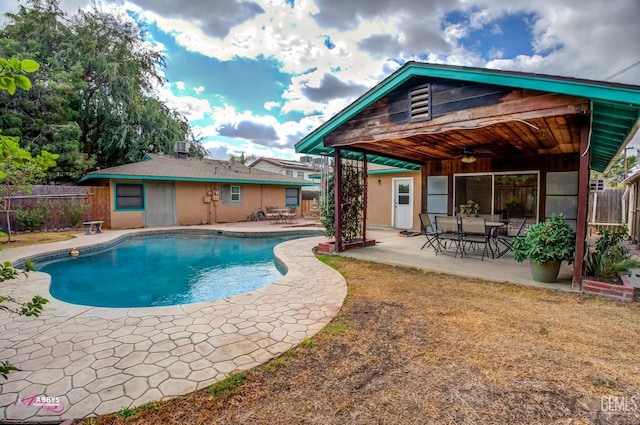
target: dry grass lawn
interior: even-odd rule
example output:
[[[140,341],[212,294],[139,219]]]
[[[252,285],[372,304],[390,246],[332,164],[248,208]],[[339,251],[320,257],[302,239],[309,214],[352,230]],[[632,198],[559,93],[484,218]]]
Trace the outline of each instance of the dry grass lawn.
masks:
[[[268,364],[232,378],[208,392],[203,390],[177,399],[124,410],[117,414],[85,420],[85,424],[480,424],[640,424],[640,303],[622,304],[595,297],[474,280],[329,256],[328,260],[346,277],[350,292],[341,313],[319,335]]]
[[[12,234],[11,242],[6,242],[7,238],[0,236],[0,249],[9,249],[24,246],[48,243],[62,241],[72,239],[74,235],[81,234],[84,232],[76,231],[70,231],[68,232],[40,232]]]

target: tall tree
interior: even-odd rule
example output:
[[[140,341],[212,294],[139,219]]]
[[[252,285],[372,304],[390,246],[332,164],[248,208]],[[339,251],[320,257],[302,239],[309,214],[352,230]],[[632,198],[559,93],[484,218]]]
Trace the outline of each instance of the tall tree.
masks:
[[[60,154],[57,167],[51,170],[51,177],[74,181],[87,171],[97,166],[106,167],[139,160],[152,144],[155,151],[172,152],[175,141],[187,140],[190,133],[189,125],[184,117],[167,107],[156,95],[155,89],[164,82],[161,70],[164,65],[164,55],[152,44],[145,40],[145,35],[138,24],[128,16],[102,10],[95,3],[91,9],[77,12],[69,18],[58,8],[59,0],[27,0],[17,13],[7,15],[9,22],[0,32],[0,54],[31,57],[44,64],[34,80],[34,89],[12,99],[0,95],[0,128],[4,128],[7,135],[20,137],[22,146],[36,154],[43,150]]]
[[[21,137],[21,146],[38,155],[43,149],[61,155],[58,164],[48,173],[57,179],[75,181],[87,170],[93,166],[94,162],[89,156],[82,153],[79,140],[80,130],[76,122],[81,88],[80,72],[77,67],[70,66],[62,53],[74,46],[70,32],[65,25],[67,21],[65,14],[59,9],[56,1],[48,0],[28,0],[27,6],[20,6],[18,13],[6,15],[10,23],[3,28],[0,39],[0,51],[7,55],[13,55],[32,58],[43,65],[35,76],[33,89],[27,92],[22,92],[11,98],[4,96],[0,97],[0,108],[4,109],[0,117],[0,125],[4,130],[6,135]]]
[[[624,155],[619,155],[606,174],[592,172],[591,178],[594,179],[599,177],[604,179],[607,188],[622,188],[622,181],[628,176],[633,173],[639,163],[637,155],[628,155],[625,160]]]

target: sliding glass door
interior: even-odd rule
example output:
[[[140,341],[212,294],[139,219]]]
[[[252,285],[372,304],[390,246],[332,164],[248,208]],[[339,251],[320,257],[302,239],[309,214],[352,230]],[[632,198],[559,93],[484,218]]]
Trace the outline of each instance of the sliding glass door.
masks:
[[[508,175],[494,175],[494,210],[496,214],[501,214],[504,219],[513,218],[537,218],[538,194],[538,174],[512,174]]]
[[[539,174],[534,172],[508,174],[504,173],[470,174],[454,175],[454,203],[455,211],[459,213],[459,206],[471,200],[479,204],[479,214],[492,215],[498,215],[501,219],[506,221],[510,218],[519,218],[528,217],[531,222],[537,222],[538,214]]]
[[[456,213],[460,212],[460,205],[464,204],[471,200],[476,202],[479,206],[478,214],[493,214],[492,209],[492,198],[493,194],[492,185],[492,175],[461,175],[455,176],[454,185],[454,189],[455,201],[454,205]]]

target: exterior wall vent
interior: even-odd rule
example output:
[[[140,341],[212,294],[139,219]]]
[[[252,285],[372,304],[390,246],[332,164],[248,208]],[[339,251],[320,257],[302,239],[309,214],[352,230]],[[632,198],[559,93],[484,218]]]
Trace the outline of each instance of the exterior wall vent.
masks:
[[[604,179],[600,178],[596,179],[594,179],[590,180],[590,191],[603,191],[605,187],[604,183]]]
[[[410,121],[414,121],[431,120],[431,108],[430,104],[431,96],[431,85],[427,84],[416,88],[410,91],[409,95],[410,99]]]

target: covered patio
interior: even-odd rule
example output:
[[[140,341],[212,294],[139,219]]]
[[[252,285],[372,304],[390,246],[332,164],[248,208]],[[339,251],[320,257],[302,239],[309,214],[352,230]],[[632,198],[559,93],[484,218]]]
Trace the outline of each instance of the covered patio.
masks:
[[[577,232],[575,259],[570,279],[573,289],[580,289],[587,236],[587,211],[590,170],[604,172],[636,133],[640,124],[640,87],[606,82],[536,74],[409,62],[299,142],[295,147],[298,152],[334,157],[335,228],[336,250],[342,251],[344,208],[349,208],[345,199],[342,167],[350,160],[358,161],[362,175],[367,175],[367,164],[376,164],[416,173],[419,189],[414,192],[399,179],[394,183],[392,199],[388,202],[392,217],[407,215],[412,228],[419,228],[417,213],[427,213],[431,216],[458,214],[460,205],[470,200],[480,203],[480,213],[505,220],[511,217],[526,217],[531,224],[561,212]],[[384,208],[381,194],[364,178],[361,198],[366,207],[362,219],[362,239],[366,239],[367,212]]]
[[[480,279],[500,283],[510,283],[519,285],[544,288],[561,291],[572,291],[571,283],[573,267],[563,262],[557,281],[553,283],[541,283],[532,279],[528,262],[520,263],[513,260],[513,256],[509,253],[500,258],[485,258],[483,262],[478,258],[463,258],[459,256],[455,258],[450,255],[435,255],[434,250],[429,247],[421,248],[425,241],[424,235],[413,237],[401,237],[397,231],[390,229],[375,228],[366,230],[368,237],[375,239],[376,244],[365,249],[352,249],[344,251],[340,255],[352,258],[395,266],[409,267],[435,273],[444,273],[456,276]]]

